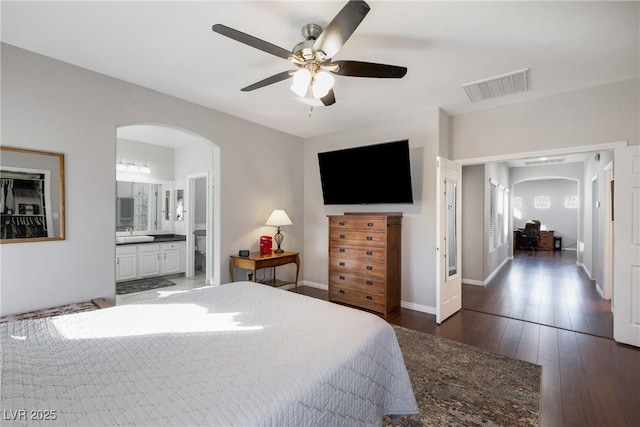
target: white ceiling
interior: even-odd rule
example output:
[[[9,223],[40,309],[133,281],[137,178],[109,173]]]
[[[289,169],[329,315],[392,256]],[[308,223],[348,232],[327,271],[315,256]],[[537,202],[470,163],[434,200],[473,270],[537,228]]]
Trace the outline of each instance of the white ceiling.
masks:
[[[390,115],[416,109],[441,108],[453,115],[636,77],[639,73],[639,2],[490,2],[368,1],[372,9],[335,59],[348,59],[407,66],[408,72],[404,79],[372,79],[335,76],[336,105],[315,108],[310,118],[308,106],[296,100],[285,81],[251,92],[240,92],[240,88],[292,67],[287,61],[239,43],[211,31],[212,24],[221,23],[288,49],[303,39],[299,29],[308,22],[325,26],[346,2],[269,1],[130,2],[126,1],[42,2],[2,0],[2,41],[305,138],[360,125]],[[470,104],[461,84],[522,69],[530,68],[530,91]]]

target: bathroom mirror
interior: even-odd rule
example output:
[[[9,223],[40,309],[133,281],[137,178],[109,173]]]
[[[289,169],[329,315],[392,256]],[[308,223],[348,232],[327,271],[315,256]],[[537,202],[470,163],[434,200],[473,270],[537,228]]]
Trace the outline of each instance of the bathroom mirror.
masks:
[[[116,232],[124,232],[128,231],[135,232],[169,231],[171,228],[167,215],[168,208],[166,205],[165,193],[170,192],[171,183],[161,183],[130,181],[116,181]]]
[[[0,147],[0,243],[9,243],[32,242],[55,240],[65,240],[64,192],[64,154],[8,147]]]

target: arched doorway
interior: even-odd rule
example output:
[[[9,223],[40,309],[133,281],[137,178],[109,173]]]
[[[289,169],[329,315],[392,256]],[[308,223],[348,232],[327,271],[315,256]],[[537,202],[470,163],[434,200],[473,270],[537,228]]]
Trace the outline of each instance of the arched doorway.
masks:
[[[184,236],[184,248],[178,261],[180,269],[188,279],[196,276],[199,284],[220,285],[220,232],[219,228],[220,206],[219,186],[220,176],[220,148],[210,140],[187,130],[164,124],[136,123],[117,126],[116,162],[120,169],[116,172],[117,187],[123,187],[126,182],[150,185],[149,196],[153,202],[147,204],[147,222],[133,221],[129,228],[120,223],[116,224],[117,234],[152,235],[159,241],[167,235]],[[192,181],[196,176],[199,183],[196,191]],[[116,209],[123,205],[116,202]],[[116,258],[116,269],[120,266]],[[166,272],[160,266],[160,273]],[[132,164],[133,170],[126,169]],[[117,220],[123,215],[116,215]],[[198,216],[195,211],[197,206]]]

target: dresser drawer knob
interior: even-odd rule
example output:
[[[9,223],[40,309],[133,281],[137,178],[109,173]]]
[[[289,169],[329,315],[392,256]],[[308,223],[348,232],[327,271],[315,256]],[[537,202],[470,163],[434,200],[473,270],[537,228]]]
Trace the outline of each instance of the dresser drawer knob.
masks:
[[[372,271],[373,269],[373,267],[371,266],[366,266],[366,268],[368,271]]]
[[[345,294],[345,291],[342,289],[340,289],[339,292],[341,294]]]
[[[368,296],[367,294],[366,299],[371,301],[372,299],[373,301],[373,297],[369,295]]]
[[[346,224],[344,223],[346,222],[343,221],[339,222],[340,227],[341,226],[344,226]]]
[[[373,252],[371,251],[366,251],[366,255],[371,256],[373,255]]]
[[[366,285],[372,286],[373,284],[374,283],[370,280],[367,280],[366,283]]]
[[[347,237],[343,234],[342,234],[340,235],[339,236],[340,239],[344,239]]]
[[[374,225],[374,223],[370,222],[368,223],[367,224],[368,227],[373,227]]]
[[[340,275],[339,278],[341,280],[345,280],[345,276]]]
[[[339,265],[343,267],[345,266],[345,263],[344,262],[340,262]]]
[[[373,239],[373,237],[371,236],[367,236],[366,239],[368,241],[372,241]]]
[[[344,253],[345,252],[345,248],[339,248],[339,252]]]

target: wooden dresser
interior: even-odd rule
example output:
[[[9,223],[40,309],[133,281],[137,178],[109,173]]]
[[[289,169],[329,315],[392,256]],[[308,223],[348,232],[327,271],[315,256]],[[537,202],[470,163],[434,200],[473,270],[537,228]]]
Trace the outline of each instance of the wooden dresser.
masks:
[[[401,229],[402,215],[398,213],[388,214],[366,213],[368,214],[346,213],[340,216],[329,216],[329,300],[363,308],[386,315],[400,306],[401,288]]]

